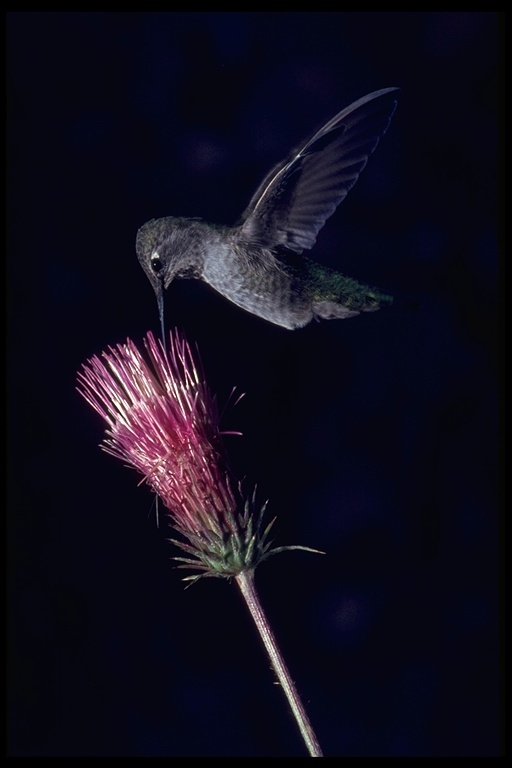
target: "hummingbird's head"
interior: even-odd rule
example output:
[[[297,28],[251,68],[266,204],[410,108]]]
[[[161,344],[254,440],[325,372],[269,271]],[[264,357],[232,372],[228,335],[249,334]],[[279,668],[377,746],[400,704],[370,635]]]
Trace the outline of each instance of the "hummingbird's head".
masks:
[[[180,220],[172,217],[163,218],[150,220],[139,229],[136,238],[136,250],[139,261],[144,271],[158,296],[167,287],[178,274],[181,259],[179,258],[176,239],[179,239],[180,225]]]
[[[163,327],[164,291],[176,277],[183,277],[191,273],[191,266],[189,254],[187,247],[187,231],[190,227],[190,220],[171,217],[149,220],[138,230],[136,240],[136,250],[139,261],[155,292],[157,300],[159,315]]]

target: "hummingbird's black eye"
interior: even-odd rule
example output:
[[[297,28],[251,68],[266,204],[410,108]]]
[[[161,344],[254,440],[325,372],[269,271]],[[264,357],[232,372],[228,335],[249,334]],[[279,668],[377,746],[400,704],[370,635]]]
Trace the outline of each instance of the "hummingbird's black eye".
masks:
[[[156,251],[151,255],[150,262],[151,268],[154,273],[157,274],[160,272],[163,267],[163,264],[159,255]]]

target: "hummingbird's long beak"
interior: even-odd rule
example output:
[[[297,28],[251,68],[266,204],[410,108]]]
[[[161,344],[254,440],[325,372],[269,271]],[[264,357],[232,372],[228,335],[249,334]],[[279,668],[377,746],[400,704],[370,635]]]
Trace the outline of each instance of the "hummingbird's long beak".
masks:
[[[154,285],[157,302],[157,306],[161,329],[162,338],[162,342],[165,350],[167,350],[165,330],[164,315],[164,285],[162,280],[158,280]]]

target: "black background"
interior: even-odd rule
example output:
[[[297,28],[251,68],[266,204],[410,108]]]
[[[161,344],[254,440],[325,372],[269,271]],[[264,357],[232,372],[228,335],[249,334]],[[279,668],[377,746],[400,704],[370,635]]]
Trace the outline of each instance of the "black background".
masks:
[[[263,175],[299,141],[350,102],[379,87],[400,86],[399,106],[388,131],[354,190],[321,232],[313,258],[416,304],[416,310],[394,307],[346,321],[314,323],[299,332],[284,331],[238,309],[200,283],[177,281],[166,294],[167,321],[199,344],[209,383],[223,403],[234,385],[247,396],[222,422],[245,436],[226,438],[235,469],[277,516],[276,545],[299,543],[326,551],[324,556],[298,552],[279,555],[257,570],[260,595],[327,756],[493,756],[501,753],[499,591],[498,433],[499,355],[497,183],[500,20],[496,13],[8,13],[8,458],[9,462],[8,569],[8,754],[22,756],[301,756],[306,752],[236,587],[222,580],[205,580],[185,591],[163,531],[156,529],[151,494],[134,473],[98,449],[104,425],[74,390],[76,371],[87,358],[112,344],[159,330],[153,292],[134,255],[135,231],[149,218],[181,214],[229,224],[237,219]]]

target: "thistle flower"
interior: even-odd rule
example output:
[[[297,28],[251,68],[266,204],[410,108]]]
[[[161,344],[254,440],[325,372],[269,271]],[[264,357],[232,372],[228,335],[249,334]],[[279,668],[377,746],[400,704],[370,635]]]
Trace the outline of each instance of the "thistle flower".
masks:
[[[182,567],[199,569],[202,573],[186,578],[193,581],[202,575],[228,577],[247,569],[253,570],[260,561],[284,548],[271,549],[268,535],[273,521],[263,530],[262,518],[265,507],[256,510],[254,497],[243,500],[240,488],[230,473],[222,439],[222,434],[241,434],[221,432],[217,402],[206,384],[199,358],[195,359],[189,344],[177,333],[171,334],[169,351],[149,332],[144,341],[147,357],[143,356],[131,340],[108,349],[101,357],[93,356],[78,375],[78,391],[107,422],[106,436],[101,446],[106,452],[123,460],[141,473],[166,507],[173,527],[186,541],[170,539],[190,556],[178,558]]]
[[[179,567],[196,569],[200,573],[186,577],[185,581],[194,581],[202,576],[233,577],[245,600],[262,639],[277,677],[286,695],[310,755],[321,756],[322,752],[262,608],[254,584],[253,571],[259,563],[271,555],[287,549],[301,549],[316,552],[306,547],[292,546],[272,548],[268,536],[274,520],[263,529],[262,521],[265,505],[257,510],[254,497],[243,499],[240,487],[231,475],[224,449],[216,399],[206,385],[199,358],[195,358],[187,341],[176,332],[170,335],[169,350],[149,332],[144,339],[145,357],[130,339],[90,359],[78,374],[78,391],[107,423],[106,435],[100,447],[137,470],[160,498],[168,511],[171,525],[186,541],[172,539],[188,556],[178,557]]]

